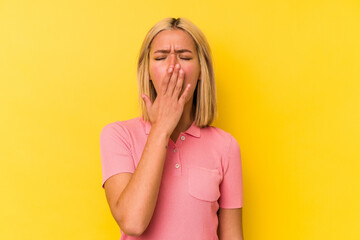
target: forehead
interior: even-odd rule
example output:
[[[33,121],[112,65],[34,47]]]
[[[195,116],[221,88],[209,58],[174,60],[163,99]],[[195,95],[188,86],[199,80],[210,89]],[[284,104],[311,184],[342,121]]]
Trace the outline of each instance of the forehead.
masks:
[[[164,30],[158,33],[153,40],[150,46],[150,51],[153,52],[160,49],[181,49],[185,48],[190,50],[195,51],[195,45],[194,41],[190,35],[186,32],[182,30],[177,29],[175,30]]]

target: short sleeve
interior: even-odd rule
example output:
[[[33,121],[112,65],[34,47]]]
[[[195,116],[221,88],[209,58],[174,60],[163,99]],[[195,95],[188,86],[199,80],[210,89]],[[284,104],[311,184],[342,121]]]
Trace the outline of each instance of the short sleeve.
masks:
[[[134,162],[131,152],[131,146],[129,143],[129,136],[122,126],[121,127],[120,122],[115,122],[107,125],[103,128],[100,134],[100,149],[102,172],[102,188],[104,188],[104,184],[107,179],[115,174],[123,172],[127,172],[134,173],[135,169]]]
[[[219,207],[224,208],[241,208],[243,205],[243,191],[242,170],[242,166],[240,148],[238,143],[236,139],[230,134],[230,141],[228,150],[224,156],[222,161],[223,163],[223,170],[224,172],[223,179],[220,185],[220,192],[221,194],[219,200]]]

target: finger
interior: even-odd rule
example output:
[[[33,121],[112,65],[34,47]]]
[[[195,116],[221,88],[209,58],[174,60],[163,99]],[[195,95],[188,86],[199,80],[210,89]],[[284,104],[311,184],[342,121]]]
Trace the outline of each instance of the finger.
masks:
[[[143,94],[141,96],[143,100],[145,103],[148,114],[149,113],[152,106],[151,100],[150,99],[147,95]]]
[[[173,67],[171,66],[169,66],[167,70],[163,80],[162,79],[161,87],[161,91],[162,95],[166,95],[165,94],[167,91],[169,81],[171,76],[173,72]]]
[[[184,73],[183,69],[180,69],[179,72],[178,78],[176,82],[176,85],[174,89],[173,96],[176,97],[177,101],[179,99],[179,95],[183,87]]]
[[[188,97],[190,92],[190,88],[191,84],[189,83],[188,82],[187,86],[186,86],[184,91],[179,99],[179,104],[180,102],[183,106],[184,105]]]
[[[174,67],[175,61],[175,54],[171,53],[170,56],[170,61],[169,65],[167,69],[167,71],[164,77],[164,79],[162,79],[162,85],[161,87],[162,95],[166,95],[165,94],[167,90],[169,81],[172,74],[175,66]]]
[[[173,94],[174,88],[175,87],[178,76],[179,71],[180,67],[180,65],[178,64],[176,64],[175,68],[171,77],[169,81],[167,89],[166,94],[167,95],[171,96]]]

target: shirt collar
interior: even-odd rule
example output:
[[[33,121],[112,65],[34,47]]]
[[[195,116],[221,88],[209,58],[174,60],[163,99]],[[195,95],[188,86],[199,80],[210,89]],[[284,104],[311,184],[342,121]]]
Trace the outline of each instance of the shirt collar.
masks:
[[[184,132],[195,137],[200,137],[200,129],[201,131],[200,127],[199,127],[195,125],[195,120],[194,122],[193,120],[192,125]],[[144,125],[145,123],[145,133],[148,135],[150,132],[151,127],[151,123],[147,121],[144,121],[141,116],[140,119],[143,123]]]

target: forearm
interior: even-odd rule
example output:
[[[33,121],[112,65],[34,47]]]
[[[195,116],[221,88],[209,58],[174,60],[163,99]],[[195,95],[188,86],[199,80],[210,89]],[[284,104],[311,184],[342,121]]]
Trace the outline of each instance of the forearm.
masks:
[[[163,168],[167,150],[167,146],[169,139],[169,135],[155,126],[153,126],[150,132],[139,163],[128,184],[120,196],[117,202],[117,206],[120,217],[125,225],[132,229],[136,228],[135,232],[140,232],[144,231],[150,222],[155,208],[162,177]]]

